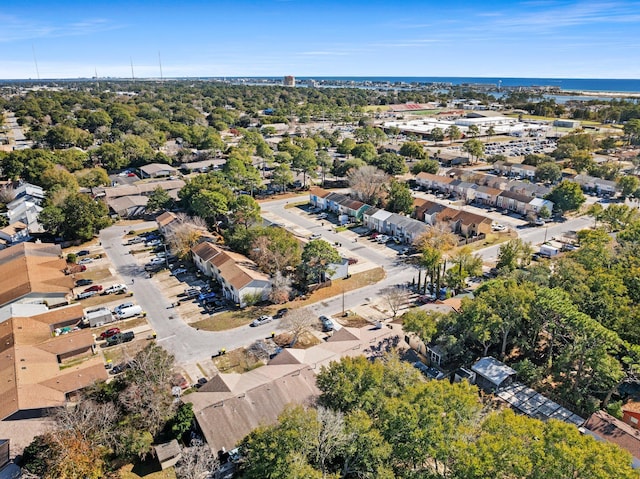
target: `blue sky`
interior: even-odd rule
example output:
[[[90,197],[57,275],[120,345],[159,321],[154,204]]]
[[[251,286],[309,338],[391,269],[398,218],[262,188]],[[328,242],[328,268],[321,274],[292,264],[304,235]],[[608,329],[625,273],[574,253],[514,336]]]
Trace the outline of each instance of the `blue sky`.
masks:
[[[164,76],[283,76],[457,76],[581,78],[640,78],[640,1],[555,1],[361,0],[243,0],[130,1],[23,0],[0,2],[0,78],[36,78],[35,53],[41,78],[67,78],[97,76],[131,77],[131,60],[137,77],[159,77],[159,52]]]

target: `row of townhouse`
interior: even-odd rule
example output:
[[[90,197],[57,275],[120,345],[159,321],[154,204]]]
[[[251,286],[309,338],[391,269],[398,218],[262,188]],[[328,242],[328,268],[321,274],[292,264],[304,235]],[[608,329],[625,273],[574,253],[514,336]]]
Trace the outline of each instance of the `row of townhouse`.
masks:
[[[0,364],[0,419],[10,418],[15,419],[44,415],[50,408],[64,406],[67,401],[77,396],[80,390],[99,380],[108,379],[102,356],[97,353],[92,330],[74,328],[83,318],[83,305],[67,303],[72,299],[73,279],[62,272],[67,267],[59,245],[23,242],[0,251],[0,341],[3,359]],[[56,330],[71,327],[68,333],[55,336]]]
[[[509,176],[520,177],[524,179],[533,180],[535,179],[536,168],[535,166],[509,162],[500,160],[501,161],[496,161],[493,165],[493,169],[499,173],[503,175]]]
[[[495,183],[491,183],[492,186],[477,183],[482,182],[493,175],[476,174],[468,178],[477,182],[465,181],[451,176],[436,175],[424,172],[420,172],[415,179],[417,184],[423,187],[454,195],[467,203],[474,202],[509,210],[520,214],[537,213],[545,206],[551,212],[553,208],[553,202],[543,199],[542,194],[549,189],[540,190],[541,186],[520,182],[513,182],[510,189],[498,188]]]
[[[580,185],[583,190],[596,192],[601,195],[614,196],[617,190],[617,182],[580,174],[575,176],[572,180]]]
[[[380,233],[398,237],[402,242],[413,244],[418,237],[427,231],[428,227],[426,224],[413,218],[373,207],[366,210],[363,216],[363,222],[369,229],[374,230]]]
[[[360,201],[352,199],[349,197],[340,193],[330,192],[321,188],[312,188],[310,191],[310,203],[315,207],[323,210],[327,210],[335,213],[340,216],[346,216],[357,221],[361,221],[366,210],[371,206]]]
[[[448,225],[452,232],[466,238],[471,238],[483,234],[487,234],[491,232],[492,220],[485,216],[466,211],[456,209],[431,201],[423,199],[414,199],[414,216],[417,220],[433,226],[437,223],[444,223]]]
[[[257,265],[248,258],[240,254],[223,249],[207,241],[203,241],[195,246],[191,250],[196,267],[207,276],[215,278],[221,284],[224,297],[243,307],[247,306],[250,296],[253,300],[257,296],[262,300],[266,300],[271,288],[271,281],[269,277],[258,270]]]

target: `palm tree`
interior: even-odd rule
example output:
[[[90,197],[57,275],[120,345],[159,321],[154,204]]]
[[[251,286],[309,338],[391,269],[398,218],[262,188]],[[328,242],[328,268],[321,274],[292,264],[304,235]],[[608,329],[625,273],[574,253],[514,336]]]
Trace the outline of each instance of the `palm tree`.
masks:
[[[491,141],[492,135],[493,137],[496,133],[496,131],[494,127],[495,126],[490,126],[487,130],[486,132],[489,138],[489,141]]]

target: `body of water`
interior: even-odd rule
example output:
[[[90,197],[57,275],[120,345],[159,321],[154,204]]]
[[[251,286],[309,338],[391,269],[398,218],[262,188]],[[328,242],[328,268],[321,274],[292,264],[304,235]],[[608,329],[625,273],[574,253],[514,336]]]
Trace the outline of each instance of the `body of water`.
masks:
[[[441,83],[457,85],[466,84],[483,84],[507,87],[515,87],[519,86],[528,87],[539,86],[556,87],[566,91],[620,92],[625,93],[640,93],[640,79],[570,79],[548,78],[504,78],[497,77],[493,78],[481,77],[296,77],[301,80],[308,80],[340,82],[355,82],[424,83]]]

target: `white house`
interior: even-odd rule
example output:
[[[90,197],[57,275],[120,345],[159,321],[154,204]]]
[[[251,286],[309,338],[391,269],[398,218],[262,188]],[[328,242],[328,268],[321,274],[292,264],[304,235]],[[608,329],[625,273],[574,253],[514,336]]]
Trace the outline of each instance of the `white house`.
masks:
[[[243,255],[222,249],[206,241],[200,243],[192,248],[194,262],[198,269],[206,275],[214,278],[221,284],[224,296],[242,307],[247,306],[249,297],[257,297],[261,300],[267,299],[271,286],[271,282],[268,276],[258,270],[255,263]]]

